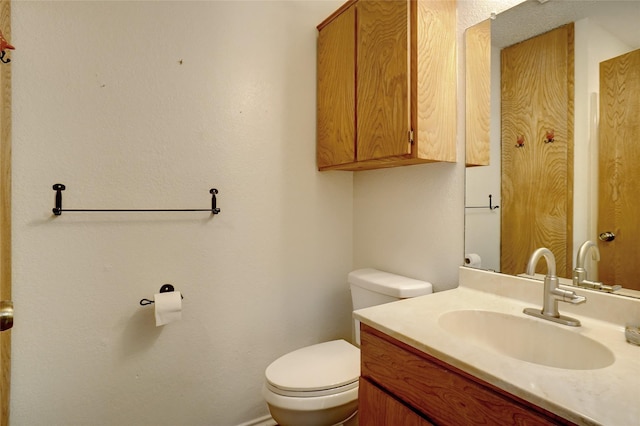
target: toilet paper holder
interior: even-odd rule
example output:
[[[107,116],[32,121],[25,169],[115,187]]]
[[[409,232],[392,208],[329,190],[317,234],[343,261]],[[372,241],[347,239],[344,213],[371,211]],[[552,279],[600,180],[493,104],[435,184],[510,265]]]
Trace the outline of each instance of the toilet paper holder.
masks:
[[[163,284],[159,291],[160,293],[171,292],[175,291],[175,289],[173,285],[169,284]],[[154,301],[149,299],[144,298],[140,300],[139,304],[143,306],[144,306],[155,303]],[[181,298],[184,299],[184,296],[181,295]]]

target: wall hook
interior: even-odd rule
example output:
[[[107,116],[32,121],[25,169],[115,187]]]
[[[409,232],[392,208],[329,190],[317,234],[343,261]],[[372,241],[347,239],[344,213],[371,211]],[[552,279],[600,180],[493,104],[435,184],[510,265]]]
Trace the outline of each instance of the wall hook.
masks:
[[[161,286],[159,293],[171,292],[175,291],[175,289],[173,285],[169,284],[165,284]],[[144,298],[140,300],[139,305],[144,306],[149,305],[155,303],[154,301],[149,299]],[[181,294],[181,298],[184,299],[184,298]]]
[[[548,130],[547,129],[545,138],[544,143],[552,143],[555,141],[554,136],[555,138],[554,132],[555,134],[554,129],[550,129],[552,130]]]
[[[8,63],[12,60],[8,58],[4,58],[7,52],[4,50],[14,50],[15,48],[14,46],[9,43],[8,42],[2,34],[1,30],[0,33],[0,62],[4,63]]]
[[[521,135],[517,137],[517,142],[515,146],[515,147],[520,148],[524,147],[525,143],[524,139],[524,135]]]

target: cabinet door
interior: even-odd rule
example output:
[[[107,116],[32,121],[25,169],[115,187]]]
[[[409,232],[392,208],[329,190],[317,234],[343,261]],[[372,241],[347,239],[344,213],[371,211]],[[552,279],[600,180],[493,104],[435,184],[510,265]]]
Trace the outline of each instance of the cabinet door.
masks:
[[[465,34],[466,52],[466,86],[466,121],[465,125],[466,153],[465,161],[467,166],[490,166],[490,138],[491,78],[491,20],[488,19],[468,29]]]
[[[355,6],[351,6],[319,31],[317,50],[317,106],[317,164],[320,169],[325,167],[355,162],[355,62],[356,58],[355,53],[356,42],[355,37]]]
[[[393,425],[412,426],[428,426],[433,425],[403,404],[367,380],[361,377],[359,387],[359,426]]]
[[[409,138],[410,123],[409,70],[409,36],[408,32],[409,12],[409,1],[386,1],[364,0],[357,3],[357,65],[357,161],[363,161],[411,154],[411,144]]]
[[[600,111],[599,156],[598,233],[611,231],[617,235],[614,241],[599,241],[601,260],[599,264],[599,280],[613,284],[623,284],[625,288],[640,290],[640,283],[637,278],[640,274],[640,262],[629,261],[629,259],[640,259],[640,247],[637,240],[640,235],[640,200],[637,196],[640,192],[640,170],[637,165],[640,158],[640,147],[637,142],[640,137],[640,127],[637,122],[640,115],[640,49],[636,50],[600,63]]]

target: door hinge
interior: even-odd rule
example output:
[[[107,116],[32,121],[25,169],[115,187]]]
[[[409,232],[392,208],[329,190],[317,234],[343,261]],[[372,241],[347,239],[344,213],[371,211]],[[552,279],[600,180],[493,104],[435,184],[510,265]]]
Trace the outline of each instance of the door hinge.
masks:
[[[409,141],[410,144],[414,144],[414,132],[412,128],[408,133]]]

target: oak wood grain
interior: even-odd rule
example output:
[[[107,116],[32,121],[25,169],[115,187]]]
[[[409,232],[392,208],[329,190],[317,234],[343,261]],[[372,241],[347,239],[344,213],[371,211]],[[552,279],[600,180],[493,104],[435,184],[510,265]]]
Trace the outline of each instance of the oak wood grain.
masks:
[[[456,162],[456,42],[455,37],[456,19],[455,0],[409,0],[395,1],[373,0],[350,0],[319,25],[320,37],[346,13],[355,10],[355,38],[353,48],[356,53],[354,85],[355,115],[351,114],[349,98],[341,92],[331,92],[330,87],[348,88],[348,83],[332,75],[336,68],[351,68],[338,65],[351,51],[352,35],[345,26],[331,43],[329,37],[318,44],[318,59],[336,57],[318,66],[318,170],[365,170],[434,162]],[[353,137],[354,157],[349,161],[351,147],[347,142],[349,137]],[[333,110],[333,97],[340,106]],[[355,131],[349,122],[353,116]],[[332,83],[321,84],[321,79]]]
[[[490,164],[490,111],[491,107],[490,96],[491,86],[490,82],[491,76],[491,20],[486,20],[470,28],[465,32],[465,68],[466,72],[465,79],[466,104],[465,121],[465,144],[466,152],[465,161],[467,166],[485,166]]]
[[[409,1],[361,1],[357,3],[358,22],[357,31],[358,48],[357,53],[357,139],[357,160],[362,161],[412,154],[409,138],[410,123],[409,106],[409,38],[408,33],[409,11]]]
[[[502,104],[501,141],[502,176],[501,183],[501,271],[510,274],[519,274],[525,271],[529,256],[536,248],[547,247],[554,253],[558,276],[571,276],[572,261],[573,193],[573,23],[504,49],[501,53],[501,100]],[[544,262],[540,262],[536,272],[545,273],[547,268]],[[547,132],[553,132],[553,142],[548,143]],[[523,146],[517,147],[520,137],[524,142]]]
[[[355,145],[356,141],[356,111],[355,74],[356,48],[355,33],[356,17],[355,5],[344,10],[340,15],[333,18],[331,24],[324,27],[318,35],[317,54],[317,163],[319,168],[355,162],[356,157]]]
[[[640,246],[637,241],[640,234],[640,169],[640,145],[638,141],[640,136],[640,49],[600,63],[599,188],[598,233],[609,231],[616,235],[615,240],[608,242],[599,241],[601,258],[599,264],[599,280],[611,284],[620,284],[627,288],[640,290],[640,261]]]
[[[0,300],[11,300],[12,295],[11,286],[12,273],[11,268],[11,63],[7,64],[0,64],[0,105],[1,109],[0,116]],[[11,330],[0,333],[0,426],[5,426],[9,424],[10,376],[11,354]],[[11,33],[10,18],[11,4],[10,0],[0,0],[0,29],[7,40],[11,42]]]
[[[366,379],[361,378],[359,384],[359,406],[367,409],[360,409],[359,416],[359,426],[379,426],[390,425],[413,426],[429,426],[433,424],[431,423],[412,410],[401,402],[391,396]]]
[[[415,157],[431,161],[456,162],[457,108],[456,16],[456,0],[425,0],[416,2],[417,10],[412,27],[416,29],[415,54],[416,72],[413,78],[415,82],[414,96],[416,103],[417,114],[415,126],[417,151]]]

